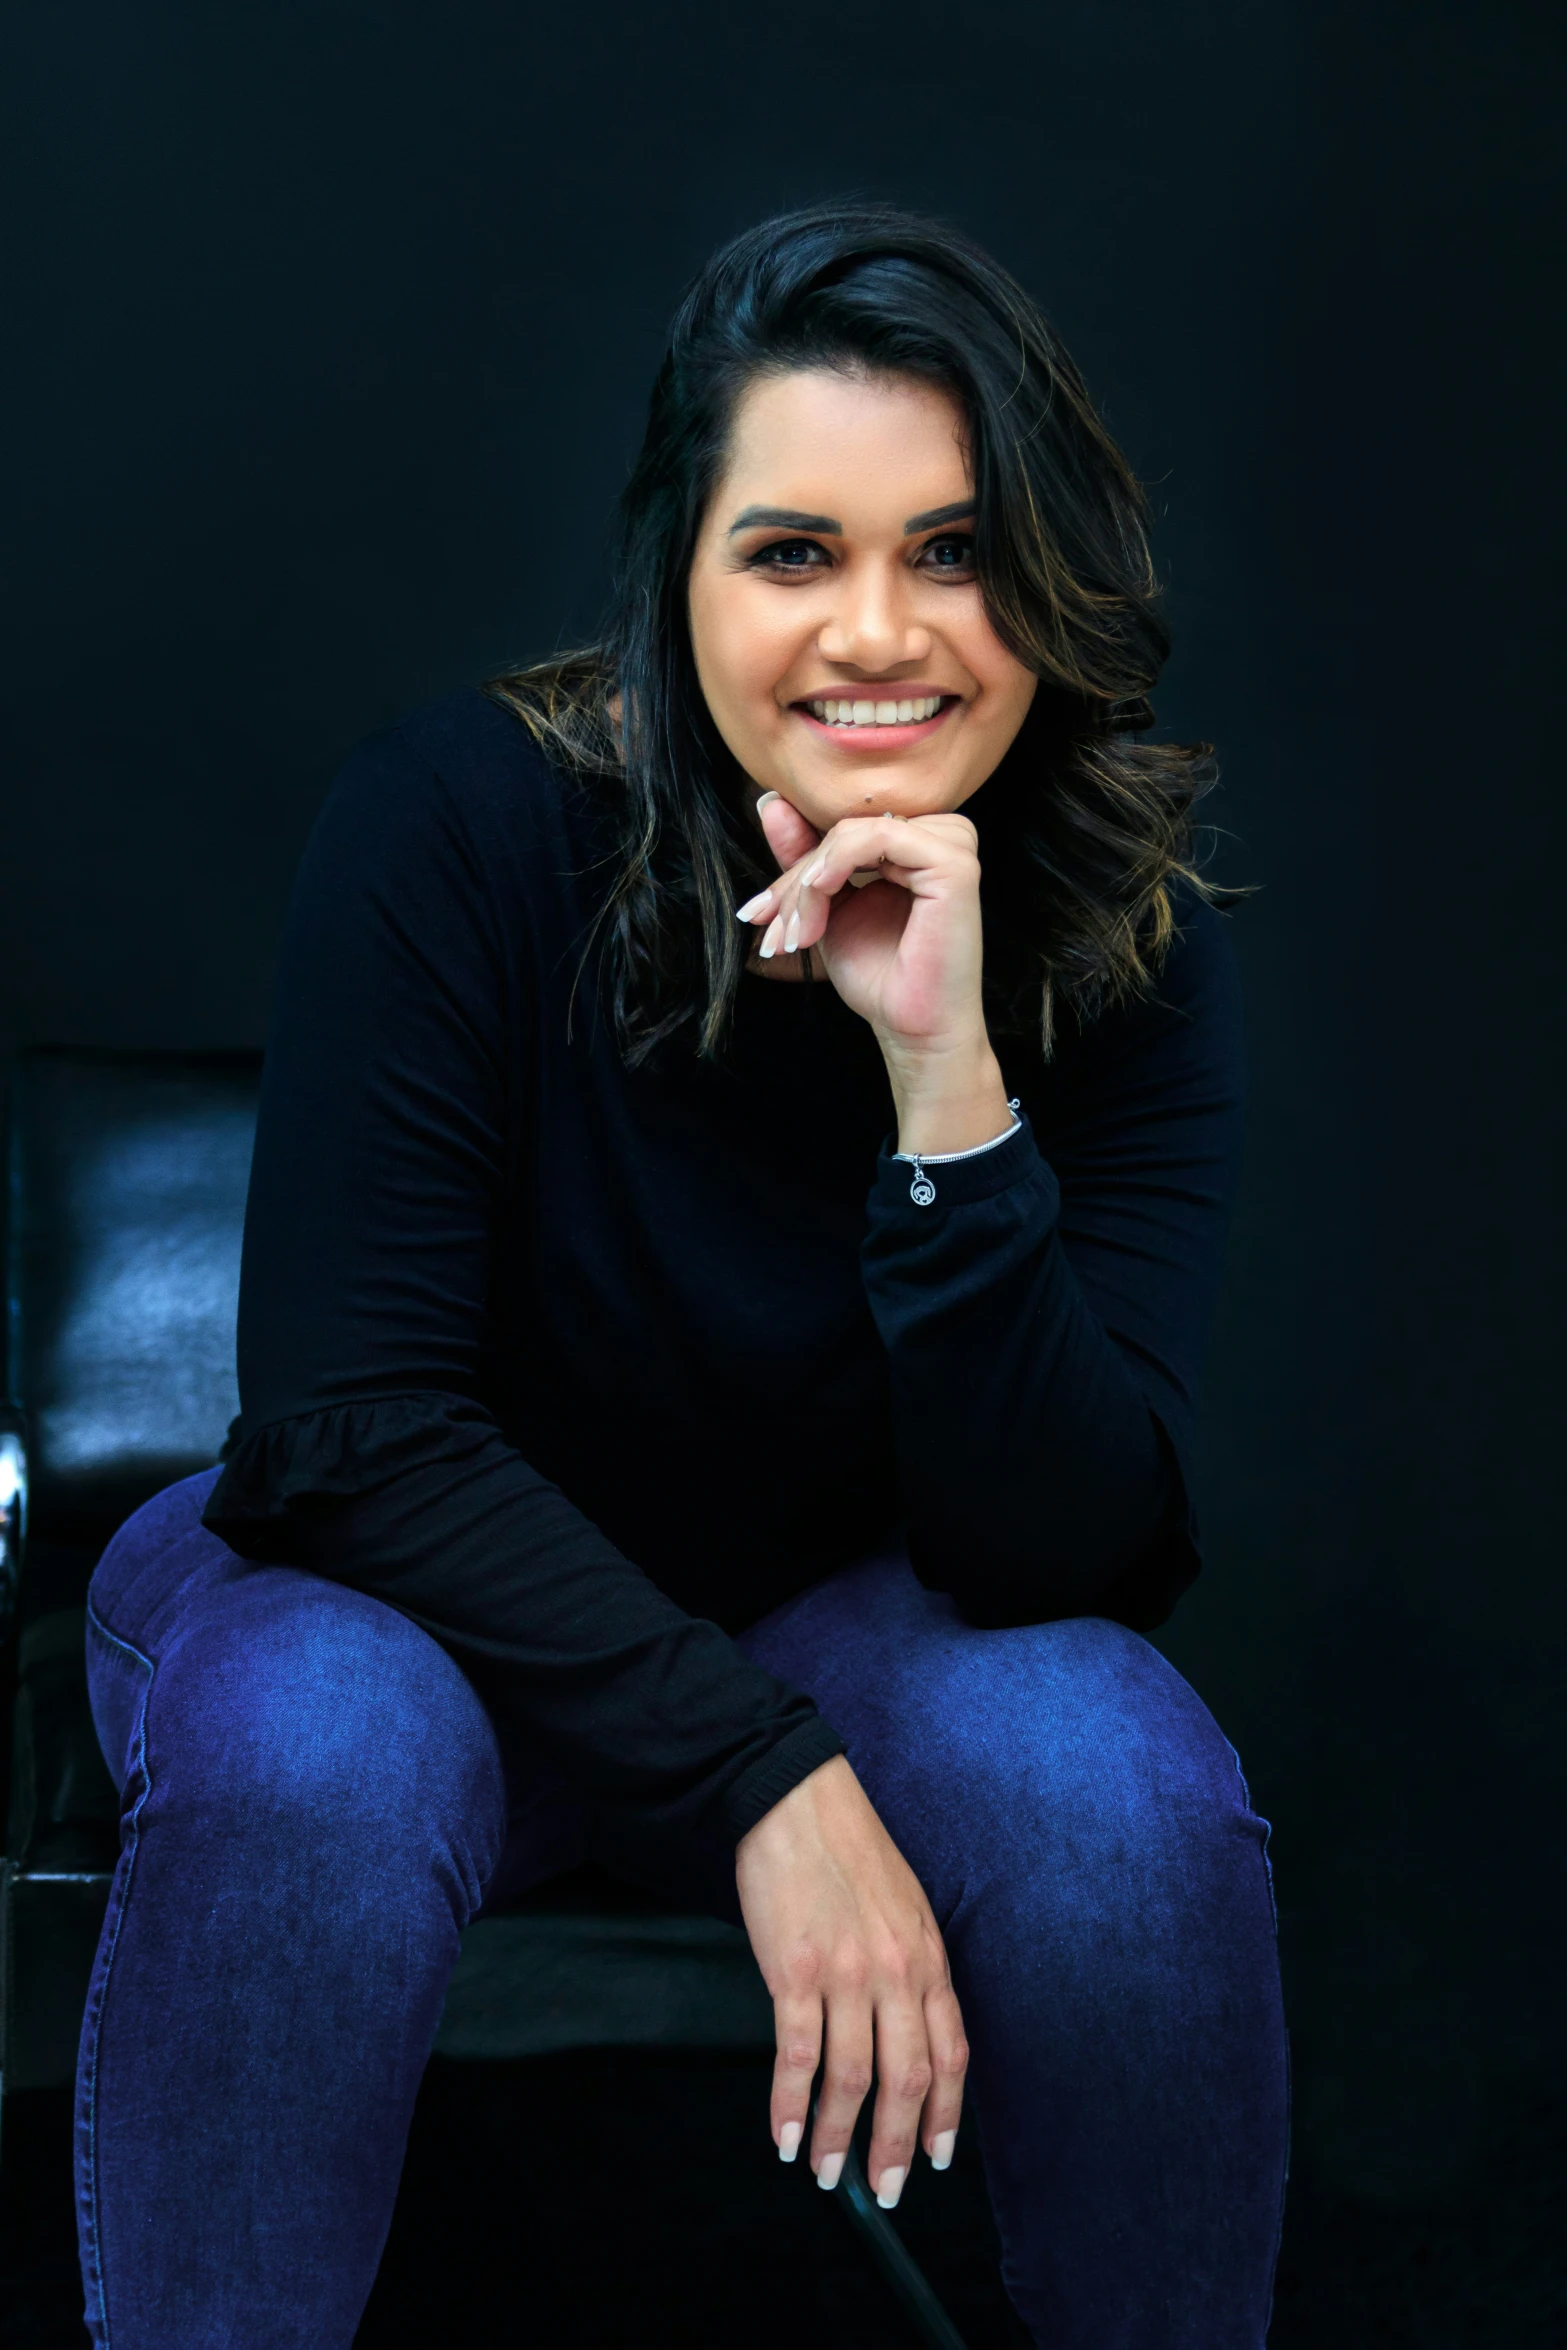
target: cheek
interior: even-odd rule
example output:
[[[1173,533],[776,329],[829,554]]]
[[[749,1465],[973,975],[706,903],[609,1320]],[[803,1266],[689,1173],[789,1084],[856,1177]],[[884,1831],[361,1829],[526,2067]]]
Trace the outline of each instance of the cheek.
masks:
[[[981,614],[965,648],[970,669],[980,684],[989,713],[995,724],[1016,729],[1025,717],[1037,690],[1038,678],[1010,653]]]
[[[787,651],[750,598],[724,590],[744,583],[719,582],[692,593],[690,605],[693,647],[701,680],[711,704],[739,714],[768,694],[787,665]]]

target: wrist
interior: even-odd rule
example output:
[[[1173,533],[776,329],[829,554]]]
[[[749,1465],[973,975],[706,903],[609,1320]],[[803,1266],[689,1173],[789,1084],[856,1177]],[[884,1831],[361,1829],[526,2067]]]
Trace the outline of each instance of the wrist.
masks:
[[[970,1150],[1004,1133],[1013,1121],[1004,1079],[988,1037],[984,1035],[954,1046],[910,1048],[881,1039],[897,1117],[897,1149],[904,1154],[938,1154]]]
[[[820,1764],[757,1820],[736,1846],[737,1866],[791,1849],[798,1843],[812,1841],[819,1831],[822,1814],[865,1798],[846,1756],[839,1754]]]

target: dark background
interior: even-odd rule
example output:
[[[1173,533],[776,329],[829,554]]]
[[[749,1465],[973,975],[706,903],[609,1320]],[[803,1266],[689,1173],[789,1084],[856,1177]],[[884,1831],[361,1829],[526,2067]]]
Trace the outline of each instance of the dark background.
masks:
[[[1300,2194],[1366,2235],[1514,2200],[1562,2171],[1562,1681],[1560,1113],[1559,354],[1561,14],[1525,0],[1068,0],[545,8],[494,1],[12,2],[0,27],[9,527],[3,553],[0,1041],[200,1047],[261,1041],[289,876],[333,769],[357,737],[424,697],[591,630],[602,543],[673,299],[714,242],[770,210],[831,192],[880,194],[952,216],[1008,263],[1053,314],[1153,492],[1178,644],[1160,715],[1221,746],[1221,875],[1263,886],[1236,918],[1256,1056],[1250,1161],[1211,1381],[1205,1490],[1211,1564],[1163,1641],[1239,1745],[1274,1837],[1296,2063]]]

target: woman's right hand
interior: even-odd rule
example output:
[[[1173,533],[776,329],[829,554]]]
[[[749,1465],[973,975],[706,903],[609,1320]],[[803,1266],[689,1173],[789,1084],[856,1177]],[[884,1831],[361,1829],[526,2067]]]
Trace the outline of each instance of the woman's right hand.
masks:
[[[809,2161],[822,2187],[836,2186],[858,2112],[875,2074],[878,2086],[867,2175],[884,2208],[896,2204],[919,2140],[940,2170],[951,2162],[969,2055],[940,1932],[918,1881],[884,1828],[846,1759],[840,1755],[805,1778],[746,1834],[737,1849],[737,1882],[745,1925],[775,2008],[777,2047],[771,2110],[773,2135],[783,2160],[793,2160],[804,2134],[813,2079],[826,2053]]]

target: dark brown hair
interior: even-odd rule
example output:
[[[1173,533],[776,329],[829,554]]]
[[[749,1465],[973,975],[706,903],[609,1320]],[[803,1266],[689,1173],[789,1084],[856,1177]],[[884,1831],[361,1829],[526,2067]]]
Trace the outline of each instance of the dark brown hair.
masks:
[[[1041,680],[1027,721],[1001,765],[966,808],[980,829],[988,1015],[998,1028],[1035,1027],[1048,1054],[1062,1013],[1086,1022],[1108,1002],[1148,989],[1173,932],[1172,882],[1204,888],[1192,865],[1191,808],[1211,777],[1210,746],[1148,742],[1151,691],[1169,650],[1147,543],[1145,497],[1067,354],[1038,310],[999,265],[944,225],[885,209],[831,205],[764,222],[717,253],[682,299],[653,390],[643,446],[621,502],[613,608],[599,646],[493,679],[486,690],[516,713],[551,757],[610,796],[616,872],[599,921],[607,927],[609,998],[624,1051],[632,1063],[678,1035],[709,1056],[720,1048],[752,935],[734,921],[734,904],[774,876],[744,806],[743,779],[709,717],[695,671],[686,611],[687,577],[706,505],[721,475],[736,401],[761,376],[807,367],[912,377],[948,390],[963,409],[976,494],[975,563],[988,614],[1000,638]]]

